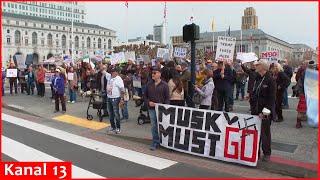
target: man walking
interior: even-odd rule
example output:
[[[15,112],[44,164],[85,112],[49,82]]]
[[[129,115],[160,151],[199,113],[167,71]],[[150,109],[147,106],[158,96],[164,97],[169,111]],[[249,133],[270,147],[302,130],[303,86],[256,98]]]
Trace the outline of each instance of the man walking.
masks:
[[[155,108],[155,103],[169,104],[170,102],[169,89],[168,85],[165,81],[161,80],[161,69],[158,67],[153,67],[152,70],[152,81],[150,81],[147,85],[145,95],[145,99],[148,106],[148,110],[151,122],[152,143],[150,149],[151,150],[155,150],[159,147],[160,141],[158,131],[157,120]]]

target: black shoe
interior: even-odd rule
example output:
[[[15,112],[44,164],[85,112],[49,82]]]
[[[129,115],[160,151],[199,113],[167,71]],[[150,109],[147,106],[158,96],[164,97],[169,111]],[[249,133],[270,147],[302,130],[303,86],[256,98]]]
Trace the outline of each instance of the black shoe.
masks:
[[[262,159],[262,161],[267,162],[271,161],[270,160],[270,155],[264,155]]]

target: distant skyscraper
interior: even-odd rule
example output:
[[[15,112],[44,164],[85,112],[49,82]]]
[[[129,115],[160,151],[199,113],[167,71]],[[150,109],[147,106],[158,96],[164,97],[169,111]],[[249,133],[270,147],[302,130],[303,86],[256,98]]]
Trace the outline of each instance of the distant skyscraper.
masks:
[[[11,1],[12,2],[8,1],[9,2],[2,2],[3,12],[5,12],[23,15],[38,17],[46,18],[55,20],[70,21],[73,15],[74,19],[73,17],[74,22],[84,23],[85,21],[85,15],[86,15],[84,6],[82,3],[74,2],[49,2],[41,1],[43,2],[29,1],[20,1],[22,2],[16,1],[17,2]],[[72,16],[72,7],[74,11]]]
[[[165,28],[164,24],[160,24],[162,25],[154,25],[153,29],[154,29],[153,33],[153,37],[155,41],[159,41],[162,44],[166,44],[165,29]]]
[[[244,16],[242,16],[242,28],[243,30],[250,29],[258,29],[258,16],[256,16],[256,12],[254,8],[253,7],[249,7],[244,10]]]
[[[153,40],[153,36],[154,38],[153,34],[148,34],[146,37],[147,40]]]

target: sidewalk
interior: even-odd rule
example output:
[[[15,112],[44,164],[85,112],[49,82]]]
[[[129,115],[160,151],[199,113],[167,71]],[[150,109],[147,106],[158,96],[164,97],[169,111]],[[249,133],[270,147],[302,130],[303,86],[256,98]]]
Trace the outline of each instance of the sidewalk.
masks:
[[[307,124],[301,129],[295,129],[295,117],[296,117],[294,109],[287,110],[284,110],[285,121],[281,123],[272,123],[272,155],[271,160],[268,164],[262,163],[258,164],[258,168],[266,171],[297,177],[313,177],[317,176],[318,164],[318,129],[307,127]],[[42,98],[35,96],[28,96],[24,94],[20,94],[11,96],[7,94],[3,98],[3,107],[5,108],[23,113],[27,113],[48,119],[53,119],[64,114],[61,113],[53,113],[54,109],[54,104],[48,96],[49,94],[47,90],[47,97]],[[151,141],[150,124],[138,125],[137,123],[137,119],[139,112],[139,107],[135,107],[134,101],[129,101],[128,105],[129,113],[129,120],[122,122],[122,132],[117,136],[136,143],[141,143],[149,145]],[[67,115],[81,118],[86,122],[86,112],[89,100],[88,98],[77,97],[77,103],[73,104],[67,102]],[[247,113],[248,108],[246,102],[240,101],[235,103],[235,112]],[[94,116],[94,121],[99,121],[95,111],[91,107],[90,114]],[[104,133],[107,128],[103,128],[95,131],[98,133]],[[108,125],[109,121],[106,117],[102,121]],[[294,98],[289,101],[296,101]],[[196,158],[202,158],[200,157],[192,156]],[[185,156],[191,156],[186,154]]]

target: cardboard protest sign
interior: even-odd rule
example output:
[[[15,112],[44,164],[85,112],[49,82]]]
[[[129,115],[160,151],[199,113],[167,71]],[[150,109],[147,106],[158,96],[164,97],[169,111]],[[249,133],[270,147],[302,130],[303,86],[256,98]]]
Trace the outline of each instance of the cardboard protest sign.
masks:
[[[258,60],[258,58],[256,54],[252,52],[246,53],[239,53],[241,52],[237,53],[237,55],[236,59],[240,60],[242,63],[252,62]]]
[[[67,75],[67,79],[70,80],[74,80],[74,73],[68,73]]]
[[[141,78],[137,76],[133,76],[132,79],[133,77],[133,87],[137,88],[141,88]]]
[[[17,69],[7,69],[6,73],[6,77],[9,77],[7,78],[12,77],[17,77]]]
[[[125,52],[125,59],[127,63],[129,59],[133,60],[133,62],[136,60],[135,53],[134,51],[129,51],[131,52]]]
[[[167,148],[186,153],[219,160],[253,166],[257,166],[259,144],[261,129],[261,121],[258,116],[207,110],[185,107],[160,104],[156,104],[155,108],[158,122],[158,129],[160,141],[160,145]]]
[[[186,58],[187,52],[187,48],[181,48],[178,47],[174,48],[174,57],[185,58]]]
[[[115,53],[111,55],[111,65],[119,64],[125,62],[125,53],[123,52],[119,52],[121,53]]]
[[[159,58],[163,58],[165,60],[169,60],[170,58],[169,49],[162,48],[158,48],[157,51],[157,57]]]
[[[145,64],[147,64],[151,62],[150,56],[148,55],[140,55],[140,56],[143,60]]]
[[[220,61],[225,61],[223,60],[229,61],[233,61],[234,50],[235,48],[236,38],[232,37],[218,36],[218,40],[216,54],[215,60]]]

